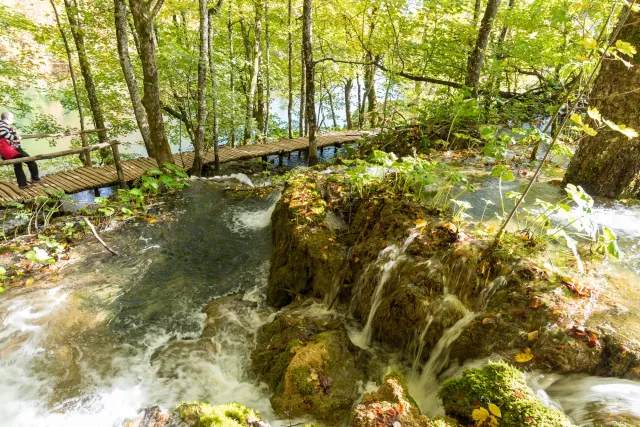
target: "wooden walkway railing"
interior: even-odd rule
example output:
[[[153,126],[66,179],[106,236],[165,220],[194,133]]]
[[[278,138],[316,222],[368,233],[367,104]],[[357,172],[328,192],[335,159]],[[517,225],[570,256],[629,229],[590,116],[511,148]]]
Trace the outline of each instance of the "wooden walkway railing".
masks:
[[[0,181],[0,202],[20,202],[47,194],[45,188],[70,194],[86,190],[115,185],[121,182],[130,182],[139,178],[148,170],[157,166],[156,160],[148,158],[141,158],[119,161],[118,141],[111,142],[73,149],[60,152],[4,161],[0,161],[0,166],[34,160],[40,160],[73,155],[109,147],[113,148],[116,158],[116,162],[120,167],[113,165],[94,167],[82,167],[66,171],[49,174],[43,177],[43,181],[27,189],[20,190],[14,182]],[[282,162],[282,156],[295,151],[305,151],[308,147],[308,137],[281,140],[273,143],[249,145],[232,148],[228,147],[221,147],[219,151],[220,163],[275,155],[279,155]],[[318,148],[356,142],[363,137],[359,132],[350,131],[322,134],[317,137]],[[194,158],[193,152],[174,154],[174,163],[186,169],[192,166]],[[213,150],[208,150],[203,159],[205,164],[211,164],[215,162]],[[119,168],[122,175],[119,180]]]

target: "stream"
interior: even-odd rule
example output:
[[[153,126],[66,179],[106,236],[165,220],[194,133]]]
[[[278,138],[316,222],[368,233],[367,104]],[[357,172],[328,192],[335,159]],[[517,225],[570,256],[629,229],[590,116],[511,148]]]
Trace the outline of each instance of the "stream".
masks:
[[[278,193],[264,200],[233,197],[224,193],[218,185],[208,182],[195,182],[170,204],[176,217],[167,223],[125,225],[125,230],[105,231],[104,236],[121,254],[113,258],[93,241],[85,241],[74,250],[81,255],[76,263],[66,268],[64,278],[56,288],[34,290],[22,289],[0,298],[0,426],[115,426],[136,415],[138,410],[154,404],[169,409],[183,401],[204,400],[214,404],[237,401],[260,411],[268,419],[273,418],[266,390],[253,383],[248,377],[251,342],[235,342],[233,336],[223,337],[221,352],[213,353],[199,341],[205,319],[202,307],[214,298],[241,291],[249,292],[244,296],[261,304],[271,248],[268,224]],[[242,325],[254,332],[266,319],[249,310],[241,308],[233,313]]]
[[[279,191],[264,199],[236,197],[227,193],[215,181],[197,181],[166,202],[173,216],[167,221],[129,223],[104,232],[104,238],[121,254],[114,258],[95,242],[86,239],[74,249],[61,281],[43,288],[24,288],[6,293],[0,300],[0,426],[120,426],[144,408],[155,405],[167,410],[184,401],[204,400],[215,405],[235,401],[256,409],[274,426],[286,425],[290,422],[276,419],[271,408],[267,388],[256,383],[250,373],[250,355],[256,330],[269,320],[270,311],[263,302],[271,250],[270,221]],[[531,373],[528,378],[533,389],[550,405],[563,410],[577,425],[592,425],[598,410],[640,417],[640,383],[618,379]],[[423,367],[393,366],[407,373],[410,389],[426,415],[443,413],[435,393],[443,379],[462,374],[462,367],[454,366],[446,370],[450,346],[477,313],[469,311],[457,323],[445,331]],[[226,321],[236,327],[224,328],[213,352],[208,341],[200,339],[206,319],[203,309],[213,299],[239,292],[254,305],[229,303]],[[617,228],[630,224],[631,232],[621,239],[622,248],[632,255],[640,240],[637,223],[638,213],[634,208],[602,207],[596,213]],[[379,280],[380,292],[413,236],[403,245],[381,251],[376,265],[385,280]],[[371,321],[351,335],[359,346],[377,351],[371,342]],[[638,260],[633,256],[619,270],[636,278]],[[632,311],[630,332],[635,333],[638,315]],[[538,193],[549,194],[557,189],[542,185]],[[489,196],[481,192],[472,194],[477,200]],[[451,294],[444,301],[460,304]],[[470,366],[480,366],[487,361],[474,361]],[[495,191],[495,186],[487,185],[485,191]],[[237,334],[238,326],[247,333]]]

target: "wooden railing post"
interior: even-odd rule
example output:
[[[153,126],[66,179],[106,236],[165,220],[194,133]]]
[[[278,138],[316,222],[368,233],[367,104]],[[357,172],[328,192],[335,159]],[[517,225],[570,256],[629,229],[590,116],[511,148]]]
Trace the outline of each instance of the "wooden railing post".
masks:
[[[111,145],[113,154],[115,166],[119,183],[120,189],[127,189],[127,186],[123,170],[119,153],[118,142]]]

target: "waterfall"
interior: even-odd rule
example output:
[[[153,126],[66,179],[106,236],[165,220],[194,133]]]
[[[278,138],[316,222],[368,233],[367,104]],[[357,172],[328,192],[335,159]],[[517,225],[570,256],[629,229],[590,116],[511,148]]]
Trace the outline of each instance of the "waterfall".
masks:
[[[425,327],[419,336],[418,347],[416,354],[412,367],[412,373],[414,376],[417,372],[417,368],[423,353],[425,343],[424,339],[435,317],[430,313],[427,317]]]
[[[383,265],[379,274],[378,283],[371,298],[371,306],[365,327],[360,332],[353,334],[352,339],[353,343],[362,348],[368,348],[373,332],[372,327],[376,312],[380,305],[384,294],[384,288],[398,262],[402,259],[404,253],[408,247],[418,235],[418,232],[413,231],[400,248],[395,245],[390,246],[380,251],[377,259],[375,265]]]
[[[252,181],[246,174],[242,173],[235,173],[233,174],[221,176],[216,176],[209,178],[210,180],[221,181],[233,179],[237,180],[237,181],[250,187],[254,187],[254,183]]]
[[[447,365],[449,361],[449,354],[452,345],[471,322],[476,317],[476,313],[468,311],[465,315],[452,326],[445,331],[432,350],[428,360],[424,366],[419,381],[421,387],[426,388],[431,384],[435,382],[437,376]]]

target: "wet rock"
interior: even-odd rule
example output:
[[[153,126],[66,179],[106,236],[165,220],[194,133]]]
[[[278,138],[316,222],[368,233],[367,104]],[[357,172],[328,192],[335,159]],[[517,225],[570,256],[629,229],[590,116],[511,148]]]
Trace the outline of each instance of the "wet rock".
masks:
[[[354,402],[359,397],[359,384],[366,380],[365,372],[367,368],[368,356],[352,344],[339,317],[320,306],[308,302],[304,304],[295,303],[278,314],[272,322],[262,327],[258,333],[257,346],[252,355],[252,368],[261,380],[268,384],[273,393],[271,400],[275,412],[281,416],[293,418],[309,415],[325,424],[336,425],[345,419]]]
[[[466,370],[461,378],[451,379],[444,382],[439,392],[446,414],[456,419],[463,425],[473,424],[480,425],[498,425],[506,427],[511,427],[531,425],[561,427],[568,427],[573,426],[565,415],[544,405],[526,383],[524,375],[517,369],[505,363],[492,363],[481,369],[472,369]]]
[[[383,383],[376,392],[366,393],[354,410],[351,423],[351,427],[368,427],[395,426],[412,427],[439,427],[454,426],[458,424],[446,419],[432,420],[421,414],[416,404],[408,393],[403,375],[393,372],[385,376]]]
[[[328,228],[326,222],[326,205],[317,187],[315,174],[301,174],[297,179],[288,182],[281,199],[276,206],[272,218],[272,234],[275,248],[271,259],[267,292],[267,302],[277,307],[282,307],[292,301],[296,295],[308,295],[321,298],[329,292],[341,266],[346,252],[343,246],[338,243],[334,233]]]
[[[163,427],[168,423],[169,419],[169,415],[165,413],[157,406],[154,406],[140,411],[139,415],[133,420],[125,422],[123,427]]]
[[[176,408],[165,427],[268,427],[270,424],[263,422],[258,412],[237,403],[231,403],[215,406],[206,403],[198,402],[192,403],[184,403]]]

